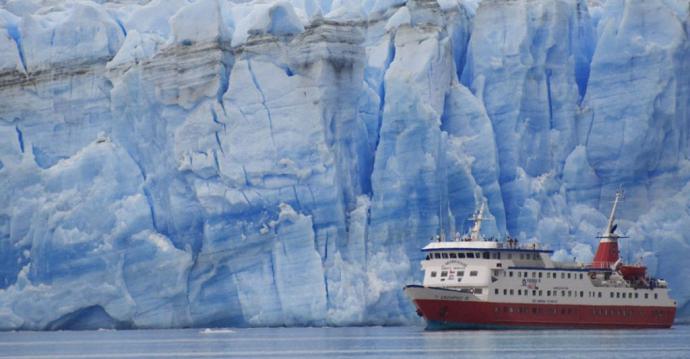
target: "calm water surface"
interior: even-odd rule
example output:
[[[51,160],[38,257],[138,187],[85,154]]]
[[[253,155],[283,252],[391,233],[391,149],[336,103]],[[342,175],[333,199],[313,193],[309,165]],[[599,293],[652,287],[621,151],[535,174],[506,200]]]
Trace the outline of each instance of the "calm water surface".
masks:
[[[414,357],[441,358],[473,357],[492,358],[571,358],[690,358],[690,326],[682,325],[666,330],[573,330],[509,331],[461,331],[429,332],[420,327],[376,327],[308,328],[210,329],[107,331],[21,332],[0,332],[0,358],[169,358],[264,357],[287,358],[321,357],[336,358],[410,358]]]

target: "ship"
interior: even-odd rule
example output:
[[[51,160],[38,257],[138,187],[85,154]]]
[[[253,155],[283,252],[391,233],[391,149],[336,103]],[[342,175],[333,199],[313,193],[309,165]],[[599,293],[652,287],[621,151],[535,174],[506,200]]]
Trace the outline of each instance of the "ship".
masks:
[[[403,289],[427,324],[427,329],[531,329],[568,328],[668,328],[672,326],[676,311],[676,302],[670,297],[668,284],[664,279],[649,277],[645,266],[638,264],[624,264],[619,255],[619,239],[626,238],[617,234],[616,213],[623,191],[617,191],[607,225],[600,238],[597,250],[591,263],[561,262],[552,259],[553,250],[542,248],[536,243],[523,244],[509,236],[501,241],[485,238],[480,234],[484,205],[471,218],[474,222],[468,236],[446,241],[438,236],[421,250],[427,255],[421,264],[424,275],[423,285],[408,285]]]

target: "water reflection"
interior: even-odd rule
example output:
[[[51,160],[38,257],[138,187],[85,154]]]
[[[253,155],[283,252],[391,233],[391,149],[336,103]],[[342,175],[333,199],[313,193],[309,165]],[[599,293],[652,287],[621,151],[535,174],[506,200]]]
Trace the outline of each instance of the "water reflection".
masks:
[[[170,330],[52,332],[0,332],[0,358],[131,358],[262,357],[293,358],[316,357],[341,358],[446,358],[469,357],[492,358],[568,358],[572,357],[601,358],[690,358],[690,326],[677,326],[669,330],[550,330],[526,331],[424,331],[422,327],[358,327],[336,328],[273,328],[206,330],[200,329]]]

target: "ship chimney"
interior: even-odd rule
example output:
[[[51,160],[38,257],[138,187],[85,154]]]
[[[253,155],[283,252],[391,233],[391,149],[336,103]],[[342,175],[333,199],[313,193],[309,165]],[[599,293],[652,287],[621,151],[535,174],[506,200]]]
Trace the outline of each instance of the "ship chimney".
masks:
[[[601,269],[615,269],[613,267],[618,264],[619,258],[618,238],[621,237],[615,233],[617,226],[615,223],[615,215],[618,204],[623,194],[622,190],[618,190],[616,194],[612,209],[609,217],[607,227],[602,235],[595,255],[591,265],[592,268]]]

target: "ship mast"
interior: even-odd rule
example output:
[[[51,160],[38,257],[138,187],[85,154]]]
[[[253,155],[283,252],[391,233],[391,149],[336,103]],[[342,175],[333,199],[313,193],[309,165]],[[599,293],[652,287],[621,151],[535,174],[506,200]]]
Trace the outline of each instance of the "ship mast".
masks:
[[[483,216],[484,207],[485,205],[483,201],[479,209],[470,219],[474,222],[470,232],[470,241],[479,241],[480,239],[481,222],[486,219]]]
[[[600,238],[612,240],[618,239],[620,237],[614,233],[616,229],[617,225],[614,224],[616,211],[617,210],[617,206],[623,195],[622,189],[616,192],[615,197],[611,211],[605,231]]]

